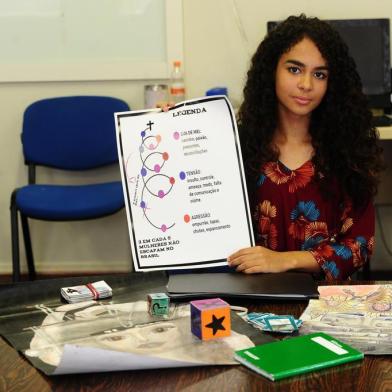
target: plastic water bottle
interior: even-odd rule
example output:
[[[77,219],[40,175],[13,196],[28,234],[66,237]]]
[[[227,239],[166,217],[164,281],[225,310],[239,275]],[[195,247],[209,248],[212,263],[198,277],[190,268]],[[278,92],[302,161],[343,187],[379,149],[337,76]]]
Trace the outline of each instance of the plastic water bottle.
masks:
[[[173,64],[173,70],[171,75],[170,92],[170,99],[175,103],[182,102],[185,98],[185,86],[182,72],[181,67],[181,61],[174,61]]]

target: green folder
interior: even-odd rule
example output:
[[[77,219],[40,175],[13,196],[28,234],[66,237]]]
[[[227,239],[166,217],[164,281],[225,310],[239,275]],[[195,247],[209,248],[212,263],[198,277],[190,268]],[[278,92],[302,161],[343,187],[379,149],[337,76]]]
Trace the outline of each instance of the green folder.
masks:
[[[324,333],[320,332],[286,339],[253,347],[235,352],[234,358],[241,363],[258,373],[274,381],[299,374],[305,373],[332,366],[362,359],[365,354],[336,339]]]

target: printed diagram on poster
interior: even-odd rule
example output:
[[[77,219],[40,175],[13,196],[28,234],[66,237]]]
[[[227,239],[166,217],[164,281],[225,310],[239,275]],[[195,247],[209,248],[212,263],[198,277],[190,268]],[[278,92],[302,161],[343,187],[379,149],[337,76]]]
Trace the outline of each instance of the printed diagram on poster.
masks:
[[[181,102],[167,112],[157,109],[119,113],[115,114],[118,150],[134,266],[136,271],[171,269],[198,268],[227,265],[226,257],[238,249],[254,245],[253,235],[237,128],[231,104],[225,96],[215,96]]]

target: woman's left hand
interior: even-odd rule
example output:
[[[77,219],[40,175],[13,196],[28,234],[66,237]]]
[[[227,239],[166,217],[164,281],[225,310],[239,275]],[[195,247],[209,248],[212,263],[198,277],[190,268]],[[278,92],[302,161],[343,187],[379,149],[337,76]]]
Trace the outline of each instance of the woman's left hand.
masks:
[[[269,273],[284,272],[291,269],[290,261],[286,256],[285,252],[277,252],[261,246],[255,246],[253,247],[245,248],[238,251],[228,257],[228,263],[230,267],[234,267],[238,271],[246,273]]]

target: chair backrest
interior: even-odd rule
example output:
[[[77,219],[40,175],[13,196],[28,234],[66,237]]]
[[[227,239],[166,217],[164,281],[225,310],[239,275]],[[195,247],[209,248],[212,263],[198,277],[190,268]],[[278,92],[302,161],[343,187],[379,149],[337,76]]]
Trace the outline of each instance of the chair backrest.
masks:
[[[45,99],[37,101],[27,107],[24,113],[22,135],[23,151],[26,164],[40,165],[69,170],[84,170],[115,163],[118,159],[117,154],[114,112],[128,111],[129,107],[127,103],[117,98],[100,96],[71,96]]]

